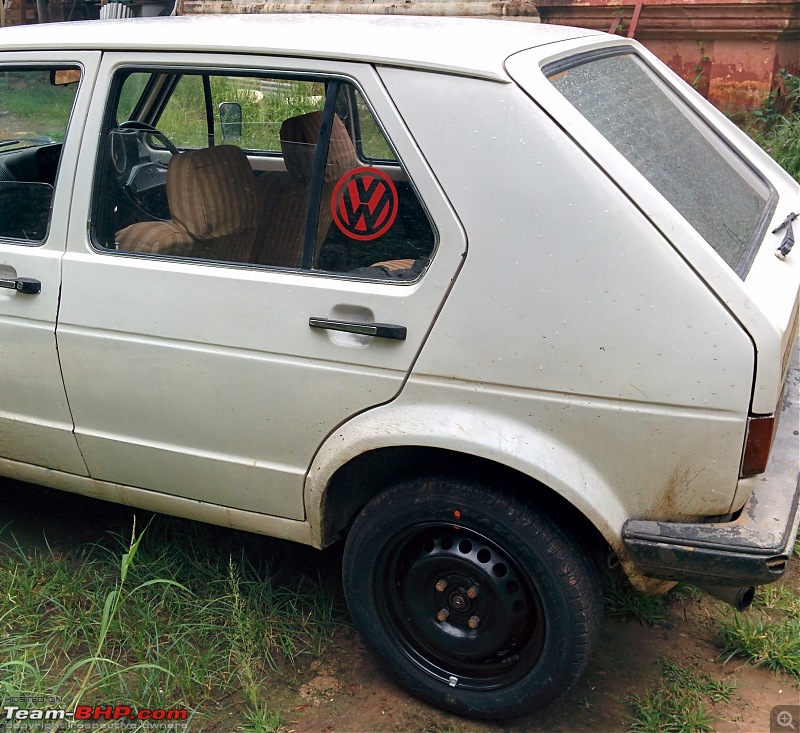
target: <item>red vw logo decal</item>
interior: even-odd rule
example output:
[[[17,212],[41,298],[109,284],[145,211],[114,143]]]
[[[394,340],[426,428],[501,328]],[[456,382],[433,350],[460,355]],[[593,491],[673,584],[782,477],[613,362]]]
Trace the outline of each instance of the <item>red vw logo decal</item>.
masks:
[[[353,239],[367,241],[375,239],[386,233],[395,221],[398,208],[398,195],[395,185],[389,177],[381,171],[373,168],[362,167],[350,171],[337,182],[331,198],[331,208],[334,222],[345,235]]]

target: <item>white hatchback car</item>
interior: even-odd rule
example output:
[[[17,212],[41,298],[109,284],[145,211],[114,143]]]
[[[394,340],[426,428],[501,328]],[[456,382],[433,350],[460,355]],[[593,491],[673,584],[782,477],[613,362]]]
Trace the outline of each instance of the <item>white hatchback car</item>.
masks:
[[[799,186],[709,104],[634,41],[572,28],[473,20],[282,15],[179,18],[61,24],[0,30],[0,474],[35,483],[324,547],[345,537],[344,586],[357,627],[394,676],[420,697],[458,713],[486,717],[515,715],[557,698],[582,674],[602,616],[597,557],[609,549],[639,589],[657,593],[678,580],[693,582],[744,608],[754,586],[783,574],[798,526],[798,463],[767,464],[797,324],[800,252],[791,252],[793,218],[800,209]],[[796,445],[791,418],[778,439]]]

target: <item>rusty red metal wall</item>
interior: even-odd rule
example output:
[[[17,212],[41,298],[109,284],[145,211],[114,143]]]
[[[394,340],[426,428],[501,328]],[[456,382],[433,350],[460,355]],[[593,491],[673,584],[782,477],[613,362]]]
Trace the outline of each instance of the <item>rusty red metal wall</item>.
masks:
[[[537,0],[537,6],[542,22],[563,24],[614,32],[635,37],[721,109],[732,112],[753,109],[761,103],[778,82],[778,72],[783,69],[800,74],[800,2],[796,0],[749,0],[745,2],[720,2],[716,0],[651,0],[622,4],[616,0]]]

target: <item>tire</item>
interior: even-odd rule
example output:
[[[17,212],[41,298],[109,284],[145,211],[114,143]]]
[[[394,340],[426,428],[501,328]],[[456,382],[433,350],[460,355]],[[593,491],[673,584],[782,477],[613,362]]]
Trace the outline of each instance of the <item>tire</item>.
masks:
[[[451,712],[478,718],[507,718],[530,712],[556,700],[574,684],[587,665],[600,624],[602,600],[596,571],[572,539],[546,515],[527,504],[476,483],[443,479],[415,479],[399,483],[370,501],[357,517],[347,539],[343,562],[343,581],[349,609],[363,638],[391,676],[414,695]]]

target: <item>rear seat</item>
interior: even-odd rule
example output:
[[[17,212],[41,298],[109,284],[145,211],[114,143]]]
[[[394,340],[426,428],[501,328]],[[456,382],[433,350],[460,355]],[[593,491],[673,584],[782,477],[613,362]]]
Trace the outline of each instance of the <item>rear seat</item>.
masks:
[[[261,214],[250,263],[296,268],[301,266],[309,184],[322,116],[321,110],[284,120],[280,132],[281,148],[288,175],[268,173],[257,178],[257,187],[261,203]],[[328,204],[337,181],[346,173],[359,165],[353,145],[343,121],[335,114],[333,123],[324,178],[316,241],[315,265],[319,257],[319,250],[326,237],[332,221],[332,213]]]

